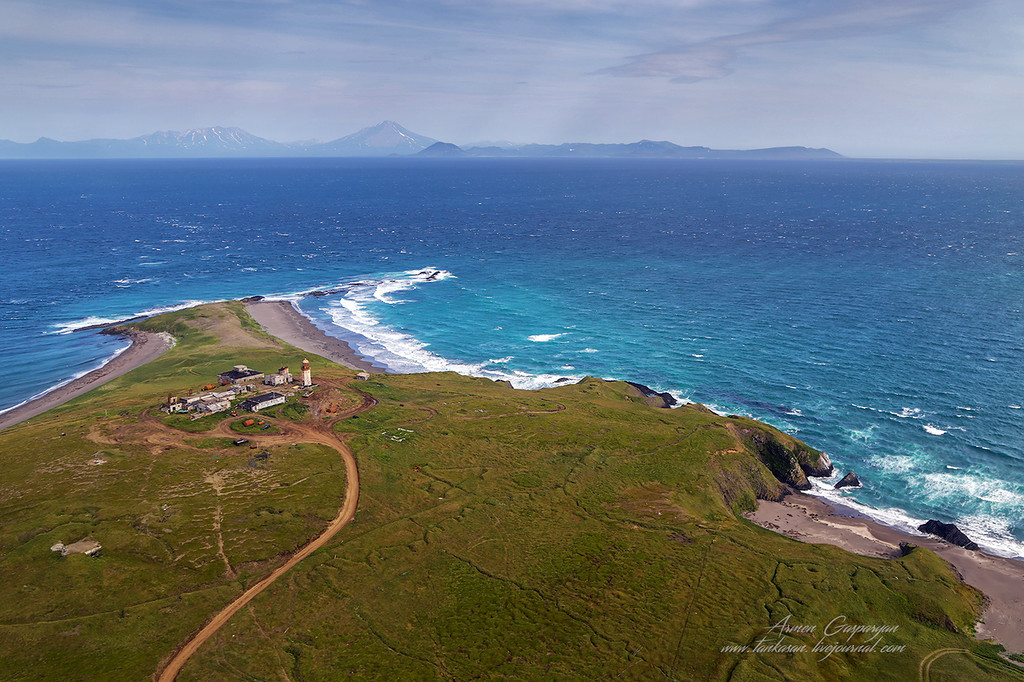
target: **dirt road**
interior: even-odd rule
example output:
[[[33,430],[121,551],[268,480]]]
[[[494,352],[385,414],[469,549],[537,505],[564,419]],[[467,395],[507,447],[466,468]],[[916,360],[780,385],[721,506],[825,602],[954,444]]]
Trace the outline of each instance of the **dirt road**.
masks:
[[[323,546],[354,517],[358,502],[359,488],[358,470],[353,453],[332,428],[336,422],[365,411],[376,405],[376,400],[367,394],[356,391],[362,398],[362,404],[338,414],[336,418],[312,424],[290,423],[286,420],[276,419],[272,422],[282,432],[267,436],[259,436],[260,445],[268,445],[301,442],[322,444],[337,451],[345,463],[346,473],[346,485],[343,504],[337,515],[320,535],[299,550],[287,561],[260,580],[209,620],[197,634],[183,644],[166,664],[154,674],[154,679],[163,682],[173,681],[189,658],[237,612],[248,604],[251,600],[304,559]],[[209,435],[238,437],[230,428],[231,419],[225,419]],[[152,419],[161,428],[167,429],[159,420]],[[339,387],[331,384],[332,389]],[[356,390],[346,386],[351,391]]]

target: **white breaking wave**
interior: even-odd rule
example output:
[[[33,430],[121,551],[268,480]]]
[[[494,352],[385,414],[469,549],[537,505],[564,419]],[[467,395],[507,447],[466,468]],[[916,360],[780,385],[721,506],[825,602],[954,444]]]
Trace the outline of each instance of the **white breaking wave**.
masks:
[[[934,426],[930,424],[923,425],[924,430],[930,434],[938,436],[943,435],[947,433],[947,431]]]
[[[89,327],[101,325],[113,325],[123,320],[136,318],[153,316],[158,314],[180,310],[216,301],[207,301],[191,300],[182,303],[158,307],[114,318],[106,318],[93,316],[69,322],[59,323],[52,325],[55,329],[47,334],[56,334],[61,335],[66,334]]]
[[[114,284],[119,288],[128,288],[135,284],[141,284],[153,281],[153,278],[148,278],[134,279],[126,277],[125,278],[114,280]]]
[[[829,479],[809,478],[812,488],[807,493],[824,499],[829,502],[849,507],[859,514],[885,525],[913,535],[924,537],[933,537],[919,531],[918,527],[924,523],[926,519],[919,519],[898,508],[875,508],[858,502],[843,491],[848,489],[835,490],[834,485],[839,479],[838,473]],[[983,549],[994,555],[1011,558],[1024,558],[1024,543],[1012,539],[1009,523],[1002,518],[983,514],[961,516],[953,522]],[[937,474],[949,476],[953,474]]]
[[[883,472],[897,474],[902,474],[907,473],[917,468],[921,465],[921,459],[908,455],[875,455],[867,462],[873,467]]]
[[[840,477],[838,472],[830,478],[826,479],[809,477],[812,488],[804,492],[823,498],[828,501],[853,508],[856,511],[885,525],[917,535],[922,535],[916,528],[926,520],[914,518],[899,508],[890,508],[878,509],[860,503],[841,491],[851,489],[847,488],[837,490],[833,487]]]
[[[556,339],[565,335],[564,331],[563,333],[543,334],[531,335],[527,337],[529,341],[536,342],[547,342]]]
[[[891,412],[894,416],[902,418],[919,418],[923,416],[922,412],[919,408],[915,408],[903,407],[900,412]]]
[[[848,432],[848,436],[851,440],[860,441],[870,441],[873,437],[873,432],[878,426],[876,423],[863,429],[850,429]]]
[[[510,362],[514,357],[499,358],[480,363],[462,362],[441,357],[428,349],[428,345],[409,334],[388,326],[374,315],[370,307],[377,303],[395,304],[401,302],[388,294],[446,280],[455,277],[451,272],[434,268],[425,268],[346,285],[346,289],[339,299],[332,299],[321,311],[327,314],[335,325],[350,334],[346,338],[359,353],[397,372],[431,372],[452,371],[460,374],[507,381],[517,388],[532,389],[558,385],[560,377],[578,381],[582,376],[568,376],[545,373],[535,375],[520,371],[510,371],[488,368],[494,365]]]

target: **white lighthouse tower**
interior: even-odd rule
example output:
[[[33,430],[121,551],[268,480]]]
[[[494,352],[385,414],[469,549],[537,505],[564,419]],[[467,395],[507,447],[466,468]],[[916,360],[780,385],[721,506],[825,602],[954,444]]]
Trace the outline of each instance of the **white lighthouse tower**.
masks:
[[[302,364],[302,377],[301,384],[303,387],[307,387],[312,386],[311,371],[308,359],[303,359]]]

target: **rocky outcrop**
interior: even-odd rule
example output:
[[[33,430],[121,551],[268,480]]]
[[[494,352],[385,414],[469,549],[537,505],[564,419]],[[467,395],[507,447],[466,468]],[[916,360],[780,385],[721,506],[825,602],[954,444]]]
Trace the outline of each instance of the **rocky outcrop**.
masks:
[[[757,430],[749,435],[748,444],[758,457],[779,481],[799,490],[807,490],[812,487],[795,454],[769,432]]]
[[[918,549],[916,545],[903,541],[899,543],[899,547],[900,555],[902,557],[908,556],[913,550]]]
[[[839,489],[847,487],[860,487],[862,484],[859,478],[855,472],[849,471],[840,481],[835,484],[834,489]]]
[[[97,556],[101,549],[100,543],[90,538],[87,538],[66,546],[60,540],[51,547],[51,551],[60,553],[63,558],[71,554],[83,554],[87,556]]]
[[[658,392],[642,384],[634,382],[626,381],[626,383],[639,391],[645,399],[645,403],[655,407],[670,408],[679,402],[668,392]]]
[[[827,455],[812,449],[801,442],[780,432],[773,428],[750,419],[736,417],[732,428],[745,444],[775,476],[778,480],[798,490],[807,490],[812,487],[807,478],[808,476],[825,477],[832,475],[834,468]]]
[[[980,547],[968,538],[955,524],[948,524],[935,520],[930,520],[918,527],[919,531],[937,536],[951,543],[965,548],[969,550],[976,550]]]
[[[812,451],[808,448],[804,453],[804,457],[800,458],[801,467],[807,476],[818,477],[828,477],[832,475],[834,470],[834,466],[826,452]],[[817,457],[812,457],[812,452]]]

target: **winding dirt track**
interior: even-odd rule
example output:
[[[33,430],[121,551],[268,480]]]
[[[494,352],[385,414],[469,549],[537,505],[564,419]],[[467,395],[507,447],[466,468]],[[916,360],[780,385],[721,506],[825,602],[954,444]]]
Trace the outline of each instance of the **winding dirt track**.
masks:
[[[946,648],[933,651],[926,656],[921,662],[919,666],[919,675],[921,682],[928,682],[930,679],[930,670],[932,663],[939,658],[946,655],[955,653],[970,654],[969,650],[957,648]]]
[[[325,544],[353,518],[357,507],[359,492],[358,470],[354,455],[342,439],[332,429],[338,421],[363,412],[378,404],[372,396],[347,386],[348,391],[357,392],[363,399],[360,405],[338,414],[336,418],[329,421],[312,424],[288,423],[284,420],[273,420],[274,425],[281,429],[281,433],[257,437],[261,445],[292,443],[299,441],[319,443],[336,450],[344,461],[346,470],[346,485],[343,504],[338,513],[321,534],[300,549],[283,564],[261,579],[209,620],[200,631],[182,645],[164,667],[154,674],[154,679],[160,682],[172,682],[192,655],[237,612],[289,570]],[[206,435],[229,436],[238,437],[237,433],[230,430],[231,419],[226,419]],[[157,419],[151,419],[153,423],[165,428]]]

